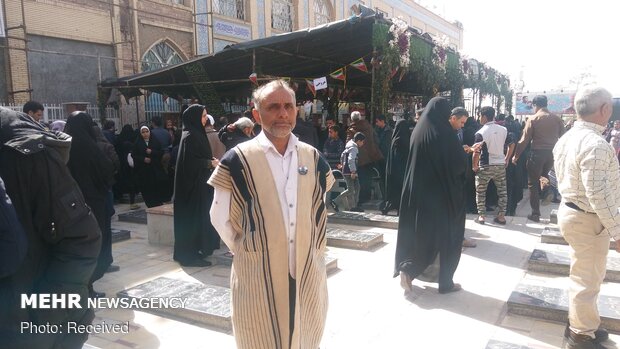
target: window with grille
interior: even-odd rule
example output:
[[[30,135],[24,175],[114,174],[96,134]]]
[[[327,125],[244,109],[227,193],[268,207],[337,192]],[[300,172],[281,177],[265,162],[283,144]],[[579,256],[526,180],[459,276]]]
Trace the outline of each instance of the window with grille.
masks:
[[[314,0],[315,14],[315,25],[319,25],[331,22],[332,18],[330,8],[326,1],[327,0]]]
[[[144,72],[159,69],[163,67],[183,62],[183,60],[173,47],[165,42],[160,42],[151,48],[142,58],[142,71]],[[152,116],[159,115],[163,112],[174,111],[179,111],[179,103],[173,98],[156,93],[150,93],[145,96],[145,111],[147,120],[151,120]]]
[[[293,29],[293,15],[294,11],[292,2],[289,0],[272,0],[272,28],[283,31],[287,32],[291,32]]]
[[[213,0],[212,4],[213,8],[213,12],[229,17],[236,18],[236,19],[245,20],[245,0]]]
[[[170,65],[180,63],[182,62],[182,58],[180,56],[171,46],[164,42],[160,42],[148,51],[144,56],[142,60],[142,71],[144,72],[154,70]]]

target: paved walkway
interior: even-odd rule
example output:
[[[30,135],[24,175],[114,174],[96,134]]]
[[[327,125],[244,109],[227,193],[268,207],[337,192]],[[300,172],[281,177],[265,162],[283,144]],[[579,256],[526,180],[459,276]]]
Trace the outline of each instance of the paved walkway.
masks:
[[[508,217],[508,225],[502,226],[492,224],[480,225],[473,222],[475,215],[468,215],[466,236],[477,241],[479,247],[465,249],[454,280],[462,284],[464,291],[446,295],[439,295],[435,285],[414,280],[414,292],[408,295],[399,287],[399,278],[392,278],[393,260],[396,241],[396,230],[373,228],[384,233],[384,243],[372,251],[360,251],[329,247],[329,253],[338,258],[339,270],[328,277],[330,301],[327,324],[321,349],[369,348],[450,348],[485,349],[490,339],[515,344],[501,348],[561,348],[564,325],[506,314],[506,302],[513,289],[526,274],[526,264],[530,254],[540,240],[539,234],[546,224],[529,222],[525,217],[529,210],[527,196],[521,203],[517,217]],[[94,285],[96,290],[106,292],[109,297],[121,290],[161,276],[184,279],[228,287],[229,267],[215,265],[208,268],[185,268],[172,261],[172,248],[148,245],[146,225],[117,222],[114,217],[113,227],[132,231],[132,239],[113,244],[114,262],[122,268],[119,272],[107,274]],[[234,349],[235,345],[232,334],[138,311],[105,309],[96,311],[96,321],[109,323],[130,321],[130,332],[123,335],[92,335],[87,344],[100,348],[183,348]],[[543,216],[548,218],[550,211],[558,205],[542,206]],[[117,205],[118,213],[126,212],[129,205]],[[611,335],[611,340],[620,343],[620,336]],[[608,348],[614,348],[614,342],[607,342]],[[359,230],[371,230],[367,227],[354,227]]]

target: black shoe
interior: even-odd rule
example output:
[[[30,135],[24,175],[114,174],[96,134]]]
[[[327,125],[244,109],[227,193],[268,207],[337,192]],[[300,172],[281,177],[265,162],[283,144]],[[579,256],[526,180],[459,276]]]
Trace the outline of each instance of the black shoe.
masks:
[[[89,298],[95,299],[100,298],[106,297],[105,296],[107,295],[103,292],[98,292],[93,290],[89,292]]]
[[[207,267],[212,265],[212,263],[211,262],[200,259],[195,259],[195,260],[183,262],[180,262],[181,267],[182,266],[189,267]]]
[[[330,200],[330,204],[332,208],[333,208],[335,212],[339,212],[339,210],[338,206],[335,202],[334,200]]]
[[[567,349],[605,349],[605,347],[598,342],[597,339],[586,335],[577,334],[569,330],[567,335],[564,336],[565,343],[564,348]]]
[[[111,265],[107,268],[106,273],[110,273],[119,271],[120,269],[121,268],[117,265]]]
[[[540,222],[540,215],[537,215],[531,214],[527,216],[528,219],[535,222]]]
[[[601,343],[609,339],[609,334],[607,330],[603,328],[600,328],[595,331],[595,337],[594,341],[598,343]],[[570,329],[568,323],[565,328],[565,332],[564,335],[565,337],[569,337],[570,333],[572,332]]]

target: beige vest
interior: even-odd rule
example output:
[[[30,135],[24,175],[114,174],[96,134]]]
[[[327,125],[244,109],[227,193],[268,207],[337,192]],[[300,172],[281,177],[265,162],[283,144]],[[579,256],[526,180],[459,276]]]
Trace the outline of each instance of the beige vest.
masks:
[[[323,200],[333,181],[330,170],[321,173],[317,167],[323,168],[323,161],[316,150],[303,142],[297,146],[298,166],[307,166],[308,172],[304,175],[298,173],[296,249],[296,301],[294,334],[289,333],[289,304],[288,241],[277,190],[272,176],[268,175],[271,171],[262,147],[255,141],[247,141],[235,147],[234,161],[221,163],[209,181],[213,186],[220,186],[231,191],[230,221],[238,236],[236,240],[231,277],[233,327],[238,349],[315,349],[319,347],[324,328],[328,305],[325,262],[326,228],[326,210]]]

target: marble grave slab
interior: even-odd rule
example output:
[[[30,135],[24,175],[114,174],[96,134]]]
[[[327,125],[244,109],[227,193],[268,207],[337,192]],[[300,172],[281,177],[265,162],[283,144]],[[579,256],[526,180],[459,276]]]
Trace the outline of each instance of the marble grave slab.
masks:
[[[531,255],[528,264],[528,270],[538,272],[557,274],[569,276],[570,267],[570,254],[568,247],[560,246],[555,246],[562,248],[548,249],[535,249]],[[620,282],[620,258],[612,255],[607,256],[607,270],[605,278],[606,281],[616,282]]]
[[[231,317],[230,296],[230,289],[222,287],[191,282],[163,277],[160,277],[155,279],[131,288],[116,293],[118,297],[139,298],[165,298],[174,297],[186,300],[185,307],[177,308],[172,308],[142,309],[145,311],[159,315],[170,315],[182,319],[200,323],[210,327],[214,327],[228,331],[232,331]]]
[[[526,282],[521,282],[512,293],[507,303],[508,309],[508,313],[559,322],[566,323],[568,315],[568,290],[552,288],[542,286],[529,284]],[[620,297],[616,297],[605,295],[599,295],[598,307],[602,322],[601,326],[612,331],[620,331]]]
[[[557,214],[557,209],[555,209],[551,211],[550,216],[550,223],[556,224],[558,223]]]
[[[362,213],[345,211],[343,212],[332,213],[328,215],[328,223],[337,224],[342,224],[362,226],[377,227],[393,229],[398,229],[398,225],[399,217],[395,216],[386,216],[378,214],[363,212]]]
[[[383,242],[383,233],[368,232],[331,228],[327,228],[327,245],[329,246],[345,248],[367,250],[382,242]]]
[[[545,227],[541,234],[541,241],[542,243],[562,245],[567,245],[567,243],[560,231],[559,228],[553,227]],[[615,242],[610,239],[610,249],[615,249]]]
[[[127,230],[124,230],[112,228],[111,231],[112,232],[111,237],[112,243],[123,241],[131,239],[131,232]]]
[[[131,211],[124,213],[118,215],[118,220],[124,222],[143,224],[147,224],[147,214],[145,209],[141,209],[139,210]]]

